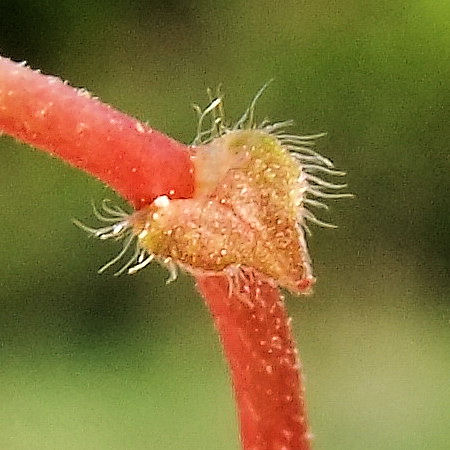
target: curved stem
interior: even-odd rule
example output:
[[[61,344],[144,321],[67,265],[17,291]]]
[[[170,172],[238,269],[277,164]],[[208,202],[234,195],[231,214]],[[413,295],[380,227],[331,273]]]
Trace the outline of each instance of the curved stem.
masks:
[[[160,195],[169,195],[174,198],[189,198],[193,191],[193,169],[186,146],[95,99],[85,90],[72,88],[56,77],[44,75],[0,56],[0,129],[22,141],[44,150],[93,175],[113,188],[137,208],[149,203]]]
[[[0,56],[0,130],[34,146],[38,147],[95,176],[114,189],[137,208],[150,203],[156,197],[164,194],[174,198],[190,198],[194,190],[194,174],[187,147],[91,97],[86,91],[72,88],[57,78],[43,75]],[[198,286],[210,309],[221,337],[231,370],[241,424],[242,443],[246,450],[285,449],[305,450],[309,448],[309,437],[296,352],[283,303],[278,290],[256,278],[248,283],[247,301],[236,295],[229,296],[228,278],[218,275],[213,277],[198,277]]]
[[[229,295],[228,280],[224,275],[197,277],[197,284],[214,318],[231,371],[240,420],[241,436],[244,449],[261,450],[305,450],[310,448],[310,436],[307,423],[303,388],[301,383],[298,358],[283,300],[278,290],[256,277],[246,287],[248,291],[244,298],[235,294]]]

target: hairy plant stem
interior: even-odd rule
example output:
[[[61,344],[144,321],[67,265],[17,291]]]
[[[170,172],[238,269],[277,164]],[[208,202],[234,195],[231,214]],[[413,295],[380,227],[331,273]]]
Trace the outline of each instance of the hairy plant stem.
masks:
[[[167,195],[173,198],[190,198],[194,191],[194,174],[188,147],[99,101],[84,90],[74,89],[55,77],[46,76],[0,56],[0,130],[22,141],[39,148],[93,175],[114,189],[137,208],[147,205],[160,195]],[[302,450],[309,448],[309,438],[302,387],[295,347],[283,303],[278,290],[256,277],[247,286],[250,302],[244,302],[235,294],[229,296],[228,281],[224,275],[197,278],[198,287],[214,317],[231,370],[241,425],[243,448],[255,450],[283,449]]]

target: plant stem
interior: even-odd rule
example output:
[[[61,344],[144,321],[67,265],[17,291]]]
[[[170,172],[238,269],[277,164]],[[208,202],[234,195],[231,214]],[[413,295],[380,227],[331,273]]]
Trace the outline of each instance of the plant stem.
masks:
[[[93,175],[114,189],[137,208],[150,203],[159,195],[169,195],[173,198],[189,198],[193,191],[193,170],[187,147],[163,134],[95,99],[85,90],[72,88],[56,77],[46,76],[0,56],[0,129],[22,141],[44,150]]]
[[[248,285],[248,292],[245,300],[235,294],[229,295],[228,278],[220,276],[197,277],[197,284],[213,316],[230,366],[240,419],[241,437],[244,449],[261,450],[286,449],[305,450],[310,448],[310,437],[307,424],[303,389],[300,384],[298,359],[283,301],[278,290],[258,278]]]
[[[0,56],[0,130],[24,142],[40,148],[93,175],[114,189],[137,208],[147,205],[160,195],[168,195],[173,198],[190,198],[194,190],[194,175],[188,147],[93,98],[85,91],[72,88],[57,78],[43,75]],[[228,280],[224,275],[197,278],[198,287],[211,311],[221,338],[231,370],[241,424],[243,447],[247,450],[305,450],[309,448],[309,436],[296,351],[282,299],[277,289],[256,278],[247,285],[249,301],[245,302],[234,294],[229,296]]]

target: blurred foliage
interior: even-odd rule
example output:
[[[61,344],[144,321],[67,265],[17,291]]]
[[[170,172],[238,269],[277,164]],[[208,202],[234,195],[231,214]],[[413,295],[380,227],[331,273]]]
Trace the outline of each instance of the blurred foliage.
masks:
[[[189,104],[206,102],[205,89],[223,82],[229,116],[235,119],[265,80],[276,79],[259,104],[260,118],[297,119],[296,132],[328,132],[319,149],[348,172],[348,182],[357,199],[335,202],[329,217],[341,227],[337,231],[315,230],[310,244],[319,283],[313,298],[287,298],[303,360],[311,421],[318,449],[448,449],[450,437],[448,375],[450,371],[449,343],[449,141],[450,9],[448,2],[420,1],[254,1],[243,2],[103,0],[1,0],[0,5],[0,53],[66,79],[187,143],[194,137],[195,119]],[[96,269],[118,249],[90,239],[70,223],[72,217],[91,222],[90,201],[116,197],[97,181],[8,138],[0,139],[0,197],[3,237],[0,252],[0,449],[238,449],[238,438],[234,407],[226,367],[209,317],[188,276],[165,288],[165,272],[155,265],[133,277],[97,276]]]

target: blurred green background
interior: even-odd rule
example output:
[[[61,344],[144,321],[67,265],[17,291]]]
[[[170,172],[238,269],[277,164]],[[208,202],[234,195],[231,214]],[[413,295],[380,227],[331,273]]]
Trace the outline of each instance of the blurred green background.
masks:
[[[317,449],[446,449],[450,447],[449,212],[449,145],[450,4],[431,0],[366,2],[361,0],[336,1],[173,1],[0,0],[0,53],[85,87],[109,103],[188,143],[195,134],[196,119],[190,107],[192,102],[206,103],[205,88],[223,83],[229,116],[236,119],[262,84],[272,77],[276,79],[257,106],[260,118],[296,119],[295,131],[302,133],[328,132],[319,149],[348,172],[348,183],[357,198],[335,202],[328,218],[340,226],[336,231],[316,229],[310,243],[318,284],[313,298],[286,297],[305,370],[309,411]],[[91,240],[70,222],[75,217],[94,224],[90,202],[115,197],[111,191],[92,178],[7,137],[0,138],[0,196],[2,240],[0,258],[0,449],[239,449],[237,425],[227,371],[209,315],[187,275],[166,288],[166,272],[156,265],[132,277],[95,273],[118,250],[114,243]]]

